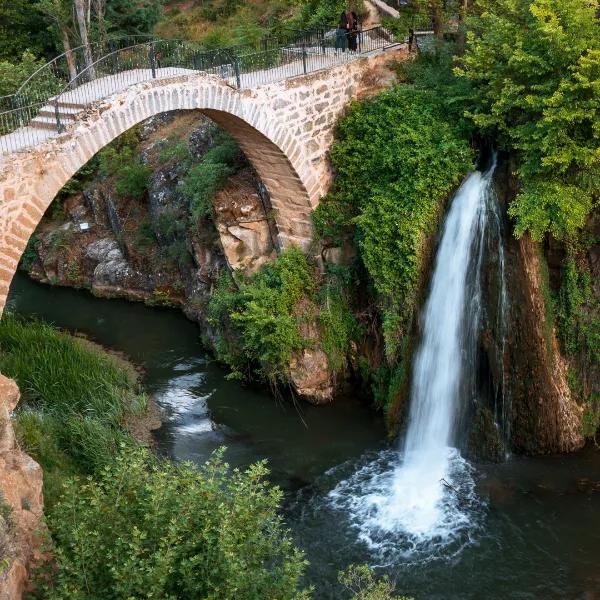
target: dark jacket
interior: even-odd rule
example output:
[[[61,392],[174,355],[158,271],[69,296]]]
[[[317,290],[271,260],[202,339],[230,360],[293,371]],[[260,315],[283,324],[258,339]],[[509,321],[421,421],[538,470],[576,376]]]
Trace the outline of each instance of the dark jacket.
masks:
[[[349,22],[351,21],[345,11],[343,11],[340,17],[338,28],[348,30],[358,30],[358,19],[356,13],[352,10],[352,24]]]

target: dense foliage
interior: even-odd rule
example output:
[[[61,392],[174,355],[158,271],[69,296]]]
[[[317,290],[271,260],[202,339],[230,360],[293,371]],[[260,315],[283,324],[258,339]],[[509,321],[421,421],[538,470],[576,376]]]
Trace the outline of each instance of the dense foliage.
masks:
[[[306,308],[302,310],[300,301],[313,298],[315,287],[315,272],[302,252],[294,247],[281,254],[277,261],[266,265],[253,277],[235,281],[229,278],[224,279],[211,298],[209,308],[210,320],[217,325],[229,322],[238,335],[236,340],[222,340],[223,345],[220,349],[220,358],[229,364],[239,376],[252,362],[259,365],[261,374],[272,382],[285,381],[289,362],[294,353],[302,349],[306,343],[300,331],[300,324],[306,316]]]
[[[244,158],[235,140],[222,132],[215,141],[215,145],[201,158],[200,162],[190,168],[183,182],[183,194],[188,202],[192,221],[196,222],[203,217],[210,217],[213,213],[213,199],[216,193],[224,184],[229,176],[236,172],[244,162]]]
[[[249,277],[223,275],[212,295],[209,304],[209,320],[221,333],[217,343],[218,357],[232,369],[231,377],[250,378],[253,371],[273,384],[287,383],[289,379],[289,365],[293,357],[303,349],[317,346],[327,354],[329,366],[334,372],[343,371],[351,342],[358,336],[360,330],[351,310],[349,289],[352,274],[341,268],[330,268],[322,277],[306,255],[297,248],[293,247],[280,254],[276,261],[266,264],[254,275]]]
[[[383,311],[388,355],[393,357],[411,322],[428,253],[428,239],[435,231],[446,198],[472,164],[472,154],[468,145],[455,126],[446,119],[444,105],[433,93],[410,86],[401,86],[353,107],[339,123],[331,157],[337,176],[334,190],[320,205],[315,214],[315,222],[318,233],[334,240],[354,236]]]
[[[515,221],[518,236],[528,230],[538,241],[548,231],[556,238],[572,238],[584,224],[600,187],[600,22],[596,17],[598,2],[585,0],[481,0],[478,4],[481,14],[471,21],[466,53],[460,60],[456,73],[472,82],[467,114],[482,132],[491,136],[518,155],[518,171],[524,187],[509,210]]]
[[[96,599],[100,589],[103,600],[158,598],[162,599],[215,598],[222,600],[252,600],[260,598],[295,599],[308,598],[308,592],[300,591],[300,579],[306,564],[301,552],[295,549],[278,513],[282,493],[264,480],[268,471],[261,462],[244,471],[230,471],[219,452],[202,466],[156,461],[144,450],[123,453],[95,479],[81,484],[73,479],[66,485],[63,496],[48,520],[55,542],[56,571],[52,582],[45,587],[44,599]]]

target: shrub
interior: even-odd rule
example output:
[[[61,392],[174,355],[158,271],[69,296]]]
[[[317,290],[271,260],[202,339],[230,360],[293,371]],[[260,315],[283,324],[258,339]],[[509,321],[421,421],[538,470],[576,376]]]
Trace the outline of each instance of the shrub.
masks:
[[[381,301],[388,356],[394,357],[399,341],[407,331],[415,309],[427,251],[426,241],[435,231],[446,199],[472,164],[472,153],[457,127],[447,120],[445,104],[434,93],[411,86],[401,86],[360,104],[354,104],[347,116],[340,120],[331,156],[337,175],[334,191],[323,200],[315,212],[315,226],[318,233],[338,241],[353,235],[359,249],[360,255]]]
[[[122,135],[98,153],[99,172],[106,177],[115,176],[115,190],[120,197],[138,200],[142,198],[147,190],[152,169],[142,163],[138,151],[139,134],[138,129],[134,127]]]
[[[190,203],[190,211],[194,221],[212,215],[212,200],[215,194],[227,179],[233,172],[232,168],[222,163],[203,162],[191,168],[184,181],[183,193]]]
[[[183,193],[189,203],[193,221],[211,216],[213,208],[212,201],[216,193],[223,185],[229,176],[233,174],[242,161],[242,155],[237,144],[232,138],[222,135],[217,144],[206,153],[199,164],[191,168],[183,183]]]
[[[296,248],[290,248],[282,253],[275,262],[264,265],[254,277],[239,282],[238,286],[224,279],[211,298],[209,305],[209,317],[212,323],[222,327],[224,318],[228,319],[239,335],[233,341],[221,347],[221,359],[225,359],[236,372],[240,374],[240,356],[259,365],[259,374],[272,382],[286,382],[288,365],[294,353],[302,349],[307,343],[301,333],[300,326],[307,315],[303,314],[300,304],[302,300],[313,301],[315,293],[315,272],[302,251]]]
[[[122,452],[113,464],[104,468],[97,480],[82,483],[72,480],[66,485],[64,495],[48,520],[55,542],[56,571],[53,583],[42,582],[46,600],[76,598],[81,600],[97,598],[97,590],[102,590],[103,600],[127,598],[217,598],[221,600],[275,598],[279,600],[308,598],[308,592],[300,589],[300,581],[306,563],[301,552],[295,548],[277,512],[282,496],[281,491],[268,485],[264,463],[255,464],[246,471],[230,471],[220,451],[202,466],[156,461],[144,450]]]
[[[375,579],[372,569],[366,565],[352,565],[345,571],[339,573],[339,581],[345,589],[352,593],[352,600],[410,600],[409,598],[393,595],[394,586],[386,575],[379,580]]]

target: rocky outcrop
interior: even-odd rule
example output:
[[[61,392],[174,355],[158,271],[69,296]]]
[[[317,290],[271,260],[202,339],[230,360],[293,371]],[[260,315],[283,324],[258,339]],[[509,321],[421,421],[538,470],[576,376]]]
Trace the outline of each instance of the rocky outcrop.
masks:
[[[290,379],[295,391],[302,398],[315,405],[328,403],[333,400],[335,389],[334,382],[327,355],[319,348],[305,349],[291,360],[289,373]]]
[[[264,263],[275,258],[274,233],[267,216],[266,204],[269,198],[261,195],[260,190],[252,172],[248,168],[230,178],[227,187],[219,192],[214,200],[215,222],[225,256],[230,268],[234,270],[240,269],[249,274],[255,273]]]
[[[40,545],[43,529],[42,519],[43,514],[42,473],[40,466],[30,457],[19,449],[16,442],[10,416],[19,401],[19,391],[15,382],[0,375],[0,600],[17,600],[21,598],[26,587],[29,572],[34,563],[40,558]]]
[[[515,450],[529,454],[542,453],[571,452],[583,446],[584,440],[581,430],[582,409],[573,398],[568,384],[566,364],[560,353],[553,325],[548,319],[545,305],[540,250],[527,235],[518,240],[511,240],[508,245],[508,268],[507,279],[511,301],[507,345],[510,368],[508,382],[512,408],[511,429],[512,444]]]
[[[483,385],[488,387],[489,406],[483,408],[495,411],[494,418],[501,426],[508,448],[520,453],[535,454],[570,452],[583,446],[584,442],[581,426],[582,408],[572,394],[567,379],[567,365],[561,353],[548,304],[550,284],[542,248],[527,235],[517,239],[512,235],[512,227],[506,215],[506,208],[517,192],[517,183],[511,175],[510,165],[506,163],[500,166],[496,177],[498,194],[505,226],[504,263],[506,294],[504,318],[498,313],[500,302],[499,297],[502,292],[497,275],[499,257],[491,253],[488,270],[485,277],[486,315],[480,357]],[[495,441],[490,438],[486,441],[492,445]],[[482,418],[480,423],[485,424],[487,419]]]

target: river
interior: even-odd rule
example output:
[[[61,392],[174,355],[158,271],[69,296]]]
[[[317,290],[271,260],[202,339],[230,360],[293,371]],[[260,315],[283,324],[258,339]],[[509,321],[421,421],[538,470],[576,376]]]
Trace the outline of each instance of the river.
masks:
[[[468,505],[469,525],[455,542],[425,556],[411,554],[411,548],[369,545],[333,492],[341,486],[360,495],[360,487],[375,468],[384,473],[398,459],[396,450],[387,446],[383,421],[356,398],[345,398],[323,408],[274,399],[268,392],[227,380],[225,371],[212,361],[200,344],[198,327],[176,311],[151,308],[118,300],[99,300],[85,292],[39,285],[19,273],[12,282],[9,309],[24,315],[36,315],[66,329],[83,332],[99,343],[124,353],[145,369],[144,384],[164,411],[164,424],[156,435],[159,451],[172,457],[202,462],[217,446],[228,446],[227,459],[232,465],[243,466],[260,459],[268,459],[274,481],[286,491],[285,516],[298,544],[305,549],[311,562],[307,579],[316,586],[315,599],[324,600],[341,598],[336,582],[336,572],[352,562],[369,562],[397,582],[398,590],[419,600],[505,599],[600,600],[600,451],[590,448],[572,455],[537,458],[513,458],[502,464],[475,464],[473,498],[460,499]]]

